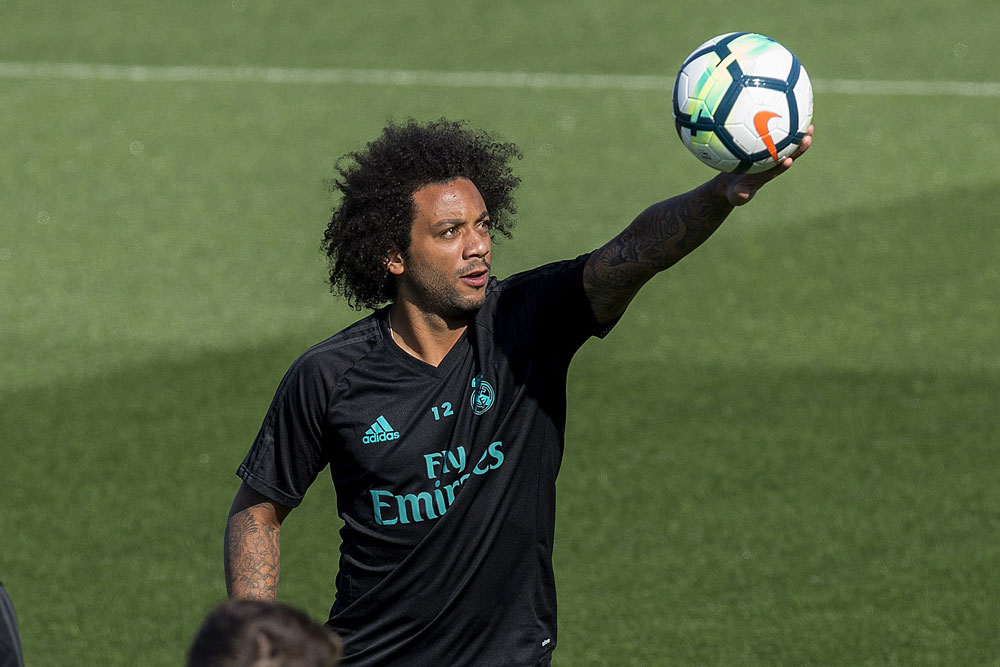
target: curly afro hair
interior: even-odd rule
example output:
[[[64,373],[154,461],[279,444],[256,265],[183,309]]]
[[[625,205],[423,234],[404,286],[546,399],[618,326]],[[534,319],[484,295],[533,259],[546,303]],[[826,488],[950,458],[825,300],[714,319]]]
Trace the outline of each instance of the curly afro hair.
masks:
[[[329,259],[331,292],[341,294],[354,309],[375,308],[396,298],[395,282],[385,268],[386,254],[395,247],[405,257],[410,245],[412,223],[415,217],[414,193],[422,187],[463,177],[473,182],[481,194],[491,217],[491,236],[501,235],[510,239],[516,209],[513,192],[522,180],[513,174],[508,161],[523,156],[513,143],[500,143],[485,131],[467,128],[464,122],[441,119],[423,125],[410,118],[404,123],[390,123],[380,136],[360,151],[347,153],[336,165],[337,176],[329,183],[331,191],[341,196],[325,232],[322,247]]]

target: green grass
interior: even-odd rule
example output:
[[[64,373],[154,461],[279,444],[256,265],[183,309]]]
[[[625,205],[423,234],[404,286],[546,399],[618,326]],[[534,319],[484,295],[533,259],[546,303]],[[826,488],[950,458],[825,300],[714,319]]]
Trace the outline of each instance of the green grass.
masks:
[[[568,449],[560,477],[556,553],[561,628],[556,665],[1000,665],[998,556],[1000,355],[996,345],[998,155],[997,98],[846,96],[820,93],[816,101],[816,145],[793,173],[773,184],[691,257],[647,286],[608,340],[585,345],[571,371]],[[587,251],[607,240],[649,203],[694,186],[711,175],[676,140],[667,109],[668,92],[467,89],[245,84],[140,83],[0,79],[0,189],[0,576],[17,607],[28,665],[178,665],[202,614],[222,598],[221,533],[242,460],[283,371],[302,350],[358,317],[327,294],[318,244],[331,204],[323,185],[337,157],[374,136],[387,118],[465,117],[522,146],[519,229],[495,250],[499,275]],[[0,61],[348,67],[670,75],[696,43],[721,32],[746,27],[774,36],[796,50],[814,79],[995,80],[997,7],[987,3],[802,3],[777,11],[773,3],[687,5],[544,2],[524,6],[484,3],[287,3],[249,1],[153,5],[6,2],[0,33]],[[284,527],[281,598],[323,619],[332,601],[339,522],[325,475]]]

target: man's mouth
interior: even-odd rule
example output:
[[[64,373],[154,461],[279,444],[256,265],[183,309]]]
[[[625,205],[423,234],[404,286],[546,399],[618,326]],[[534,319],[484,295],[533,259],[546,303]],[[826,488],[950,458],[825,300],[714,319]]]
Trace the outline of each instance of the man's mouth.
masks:
[[[460,276],[460,280],[467,285],[478,288],[486,285],[489,277],[489,267],[483,267],[467,273]]]

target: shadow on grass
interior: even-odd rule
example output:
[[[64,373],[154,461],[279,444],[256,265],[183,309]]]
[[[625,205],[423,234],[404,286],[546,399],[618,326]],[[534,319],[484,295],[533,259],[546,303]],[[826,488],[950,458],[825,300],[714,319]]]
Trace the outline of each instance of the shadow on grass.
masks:
[[[569,442],[561,476],[556,550],[565,664],[583,662],[595,643],[594,628],[613,628],[606,650],[622,650],[638,664],[659,664],[666,646],[679,664],[978,664],[988,662],[1000,646],[991,628],[1000,556],[992,544],[1000,519],[1000,489],[994,481],[1000,462],[999,378],[984,372],[951,373],[748,367],[733,369],[681,363],[668,377],[654,364],[624,363],[598,380],[572,384]]]
[[[240,480],[233,473],[250,445],[284,370],[308,343],[295,341],[239,352],[209,352],[173,360],[163,360],[105,376],[4,395],[0,401],[0,440],[3,450],[0,574],[18,603],[26,656],[35,664],[174,665],[183,663],[183,652],[203,612],[225,596],[221,559],[222,532],[229,506]],[[317,615],[325,615],[330,603],[337,546],[334,508],[321,502],[333,493],[315,492],[289,523],[287,544],[296,545],[307,523],[316,535],[312,578],[284,591]],[[296,571],[307,547],[287,560],[286,576]]]

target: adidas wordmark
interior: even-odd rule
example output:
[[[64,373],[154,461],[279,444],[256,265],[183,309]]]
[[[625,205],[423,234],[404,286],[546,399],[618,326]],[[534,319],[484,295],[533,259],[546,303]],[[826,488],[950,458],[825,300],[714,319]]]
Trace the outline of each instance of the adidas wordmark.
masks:
[[[364,444],[371,444],[399,439],[401,434],[392,428],[384,416],[380,416],[367,430],[362,440]]]

